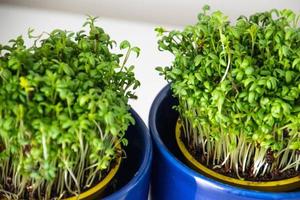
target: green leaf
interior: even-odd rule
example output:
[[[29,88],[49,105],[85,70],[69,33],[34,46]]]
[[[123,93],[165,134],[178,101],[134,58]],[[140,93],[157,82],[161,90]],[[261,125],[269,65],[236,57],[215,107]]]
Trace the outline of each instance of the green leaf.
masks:
[[[247,67],[245,70],[245,74],[250,75],[254,72],[254,68],[252,67]]]
[[[227,66],[227,64],[224,59],[220,59],[220,64],[223,66]]]
[[[156,71],[163,73],[161,72],[165,72],[164,71],[163,67],[156,67],[155,70],[158,70]]]
[[[204,5],[202,9],[204,11],[209,11],[210,10],[210,6],[208,5]]]
[[[245,80],[243,82],[246,88],[252,81],[253,83],[254,79],[253,77],[250,77]]]
[[[195,76],[197,80],[202,81],[203,80],[200,73],[195,73]]]
[[[294,73],[293,71],[286,71],[285,74],[285,78],[287,83],[290,83],[292,81]]]
[[[255,92],[249,92],[249,94],[248,99],[249,103],[253,103],[255,100],[256,95]]]
[[[298,142],[295,142],[291,143],[288,147],[290,148],[288,149],[295,150],[300,149],[300,142],[296,141]]]
[[[282,49],[283,55],[287,57],[289,53],[289,48],[286,46],[282,46]]]
[[[131,47],[130,43],[126,40],[125,40],[121,42],[120,45],[120,49],[123,50],[121,49],[126,49]]]
[[[297,66],[298,65],[300,65],[300,58],[297,58],[293,61],[292,66],[293,68]],[[300,68],[299,67],[299,69],[300,69]]]
[[[201,63],[202,59],[202,56],[201,55],[197,55],[194,59],[194,63],[196,67],[197,66]]]
[[[122,138],[122,140],[121,141],[123,146],[128,146],[128,140],[126,138]]]
[[[238,81],[242,81],[243,79],[244,73],[241,71],[240,70],[237,74],[236,79]]]
[[[155,29],[155,33],[156,31],[158,36],[162,36],[165,31],[166,33],[166,30],[162,27],[156,27]]]
[[[173,68],[172,70],[172,74],[173,73],[177,75],[179,75],[183,72],[181,70],[177,68]]]
[[[60,68],[64,69],[63,70],[67,75],[72,76],[75,74],[73,70],[68,64],[64,63],[60,63]]]
[[[132,47],[134,48],[131,48],[131,51],[135,52],[138,58],[140,54],[140,48],[136,47]]]
[[[82,106],[83,106],[89,101],[90,97],[87,95],[82,95],[84,96],[80,96],[79,99],[79,105]]]

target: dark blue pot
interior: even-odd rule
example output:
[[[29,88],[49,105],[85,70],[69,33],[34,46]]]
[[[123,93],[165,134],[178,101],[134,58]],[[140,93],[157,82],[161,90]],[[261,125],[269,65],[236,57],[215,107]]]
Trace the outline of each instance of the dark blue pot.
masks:
[[[187,166],[182,161],[182,156],[179,151],[175,141],[175,124],[179,114],[171,108],[178,103],[172,96],[169,85],[162,89],[155,99],[151,107],[149,119],[149,126],[153,141],[154,149],[154,155],[152,172],[151,193],[154,200],[168,200],[172,199],[181,200],[190,200],[194,199],[205,200],[244,200],[265,199],[269,200],[273,199],[280,200],[300,200],[300,191],[282,193],[270,192],[262,192],[251,190],[241,188],[221,183],[196,172]]]
[[[148,130],[146,126],[142,120],[134,110],[130,110],[135,120],[135,125],[131,125],[126,132],[126,137],[129,141],[128,145],[125,150],[127,157],[122,162],[119,170],[114,179],[115,181],[112,182],[110,187],[107,192],[105,200],[147,200],[148,198],[149,186],[151,169],[152,155],[152,144],[150,135]]]

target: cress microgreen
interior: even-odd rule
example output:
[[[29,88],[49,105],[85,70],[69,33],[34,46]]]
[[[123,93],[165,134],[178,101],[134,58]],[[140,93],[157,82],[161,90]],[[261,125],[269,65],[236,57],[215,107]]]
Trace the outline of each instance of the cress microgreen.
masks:
[[[300,162],[300,66],[300,33],[299,22],[300,16],[290,10],[272,10],[268,12],[257,13],[249,17],[242,16],[238,18],[235,24],[230,23],[227,16],[218,11],[209,14],[209,7],[205,6],[203,10],[198,16],[198,22],[194,25],[186,26],[183,31],[168,31],[161,27],[156,29],[159,38],[158,43],[160,50],[171,52],[175,57],[171,66],[155,68],[171,83],[171,88],[175,97],[179,99],[179,105],[175,107],[179,111],[184,127],[184,133],[190,145],[202,151],[207,165],[213,165],[215,169],[223,167],[234,171],[238,177],[242,178],[244,172],[249,171],[252,177],[263,176],[276,171],[281,173],[289,169],[299,170]]]
[[[120,143],[126,146],[128,142],[124,136],[129,124],[133,124],[134,120],[129,111],[128,99],[136,97],[134,91],[140,84],[135,78],[133,70],[134,66],[127,66],[126,61],[132,52],[139,54],[139,48],[131,46],[128,41],[121,43],[120,48],[125,50],[126,55],[114,53],[116,44],[102,28],[95,25],[95,18],[89,17],[85,23],[87,31],[72,32],[56,29],[51,32],[36,36],[30,28],[28,32],[29,38],[34,40],[32,46],[26,48],[23,38],[20,36],[10,41],[8,45],[0,45],[0,198],[17,199],[60,199],[72,195],[77,195],[101,180],[110,168],[112,163],[117,157],[122,156],[116,146]]]

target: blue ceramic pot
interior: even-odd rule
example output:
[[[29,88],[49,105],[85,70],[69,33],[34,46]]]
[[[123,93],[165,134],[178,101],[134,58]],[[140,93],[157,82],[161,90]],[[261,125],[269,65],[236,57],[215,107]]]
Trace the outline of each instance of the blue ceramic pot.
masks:
[[[128,140],[128,145],[125,149],[126,155],[127,157],[122,162],[119,170],[115,178],[116,182],[112,182],[109,190],[107,196],[103,199],[108,200],[147,200],[148,196],[150,177],[151,170],[152,154],[152,144],[150,135],[148,130],[146,126],[142,120],[134,110],[130,110],[135,120],[135,125],[131,125],[126,132],[125,136]]]
[[[262,192],[251,190],[241,188],[225,184],[219,182],[204,176],[185,165],[182,161],[182,156],[178,149],[175,139],[175,124],[179,114],[171,108],[178,103],[172,96],[169,85],[162,89],[155,99],[151,107],[149,119],[149,126],[153,141],[154,149],[154,155],[152,172],[151,195],[154,200],[190,200],[194,199],[205,200],[253,200],[257,199],[278,200],[300,200],[300,191],[276,193],[277,192]]]

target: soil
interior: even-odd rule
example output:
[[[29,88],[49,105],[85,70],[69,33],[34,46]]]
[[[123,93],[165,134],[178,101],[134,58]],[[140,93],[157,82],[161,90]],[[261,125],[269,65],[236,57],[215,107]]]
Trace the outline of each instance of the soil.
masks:
[[[264,175],[265,176],[253,177],[252,173],[253,169],[253,166],[249,165],[252,166],[248,168],[244,174],[240,168],[239,170],[239,175],[246,180],[251,181],[255,181],[259,182],[264,181],[274,181],[286,179],[291,178],[296,176],[300,176],[300,170],[296,171],[295,169],[290,169],[280,173],[280,171],[275,169],[271,172]],[[188,144],[187,140],[181,133],[180,137],[184,144],[187,149],[194,158],[203,165],[216,172],[223,175],[234,178],[238,178],[235,172],[229,168],[224,166],[220,168],[217,168],[213,169],[213,165],[211,161],[208,166],[207,163],[207,159],[205,155],[203,154],[201,149],[195,149],[192,144]],[[272,163],[274,160],[273,154],[271,151],[267,151],[266,159],[268,163]]]

